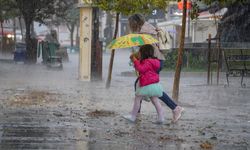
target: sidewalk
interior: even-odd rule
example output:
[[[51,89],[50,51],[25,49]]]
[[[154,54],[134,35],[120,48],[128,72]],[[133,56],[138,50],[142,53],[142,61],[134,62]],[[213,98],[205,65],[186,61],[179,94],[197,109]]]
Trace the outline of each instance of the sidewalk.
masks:
[[[107,68],[109,61],[109,52],[103,55],[104,62],[103,63],[103,81],[99,82],[80,82],[77,80],[78,60],[78,55],[74,54],[70,55],[70,62],[64,64],[64,71],[59,71],[47,70],[45,66],[39,64],[34,66],[26,65],[4,64],[0,62],[0,136],[1,140],[0,149],[6,150],[13,149],[34,149],[91,150],[143,149],[154,150],[192,150],[210,148],[220,150],[248,150],[250,147],[250,100],[249,79],[246,79],[247,88],[240,88],[240,78],[232,78],[232,83],[230,87],[224,88],[224,84],[226,83],[225,76],[221,76],[220,82],[220,86],[206,86],[206,76],[198,76],[190,74],[181,78],[179,103],[185,108],[185,113],[177,124],[171,124],[172,111],[164,104],[164,109],[166,121],[165,125],[158,125],[153,123],[156,119],[156,113],[151,103],[143,102],[142,107],[142,111],[135,125],[121,118],[121,115],[128,113],[132,107],[134,93],[133,90],[133,83],[136,78],[132,76],[122,75],[122,72],[130,72],[134,69],[128,66],[127,52],[116,52],[112,81],[110,89],[105,89],[105,83],[107,72]],[[173,74],[161,76],[161,82],[167,93],[171,96],[173,80]]]

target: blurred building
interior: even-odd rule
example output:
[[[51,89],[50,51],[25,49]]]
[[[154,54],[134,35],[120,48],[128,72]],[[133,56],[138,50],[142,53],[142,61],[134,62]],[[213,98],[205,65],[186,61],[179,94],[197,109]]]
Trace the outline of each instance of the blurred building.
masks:
[[[185,43],[199,43],[206,42],[207,39],[209,34],[211,34],[213,38],[214,37],[216,36],[218,23],[219,21],[226,12],[227,10],[225,7],[214,14],[212,14],[207,11],[200,13],[198,18],[194,20],[191,20],[190,16],[187,16],[186,24]],[[181,33],[182,19],[182,11],[178,9],[178,3],[176,2],[171,2],[168,8],[167,15],[166,14],[167,21],[157,23],[157,27],[158,26],[171,34],[173,38],[172,45],[173,48],[178,47]],[[204,7],[204,3],[203,5],[202,3],[198,5],[202,5],[199,7]]]

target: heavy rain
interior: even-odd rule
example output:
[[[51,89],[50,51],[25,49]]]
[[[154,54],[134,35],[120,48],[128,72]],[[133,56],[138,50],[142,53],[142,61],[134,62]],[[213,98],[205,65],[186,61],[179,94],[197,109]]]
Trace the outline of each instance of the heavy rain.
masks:
[[[88,150],[145,150],[238,150],[250,150],[250,72],[250,46],[249,21],[244,22],[243,18],[250,12],[249,1],[230,2],[225,6],[218,1],[209,3],[192,0],[183,7],[183,1],[171,1],[163,8],[158,5],[162,1],[156,0],[149,1],[155,9],[150,8],[145,12],[141,12],[138,1],[134,1],[133,5],[126,1],[128,6],[133,6],[136,11],[128,11],[118,6],[126,2],[122,0],[117,1],[117,8],[102,7],[108,5],[110,1],[103,1],[94,7],[88,3],[62,0],[35,1],[17,0],[1,0],[0,19],[1,27],[0,40],[0,150],[39,149]],[[185,108],[177,122],[172,122],[174,111],[159,99],[164,115],[164,121],[159,124],[156,110],[150,101],[142,100],[141,109],[134,123],[122,117],[132,111],[135,95],[134,85],[138,75],[129,56],[140,48],[136,46],[111,50],[109,47],[115,33],[117,15],[119,19],[117,37],[124,36],[131,33],[129,26],[129,17],[137,14],[139,9],[139,14],[144,14],[146,22],[158,27],[169,34],[171,42],[167,50],[162,50],[165,57],[164,67],[160,73],[160,83],[163,89],[176,104]],[[186,20],[181,71],[177,92],[174,87],[176,79],[181,41],[183,12],[186,6],[188,13]],[[36,13],[30,23],[27,14],[27,9],[33,6]],[[245,6],[236,17],[229,18],[233,10],[241,9],[243,3]],[[239,29],[234,28],[236,24],[243,27]],[[240,24],[231,20],[242,20]],[[228,26],[222,27],[228,21],[230,22]],[[40,16],[41,12],[49,15]],[[46,7],[55,11],[49,12]],[[231,33],[225,32],[226,28]],[[26,7],[20,7],[22,3]]]

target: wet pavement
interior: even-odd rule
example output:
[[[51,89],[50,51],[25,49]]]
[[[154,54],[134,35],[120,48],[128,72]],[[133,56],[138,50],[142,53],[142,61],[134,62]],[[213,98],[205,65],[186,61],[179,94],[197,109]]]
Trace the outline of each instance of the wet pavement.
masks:
[[[135,76],[127,58],[129,55],[129,51],[117,51],[114,63],[113,77],[110,89],[105,89],[105,82],[107,73],[107,69],[110,53],[104,53],[103,58],[103,81],[95,82],[81,82],[77,80],[78,66],[78,54],[70,54],[70,62],[64,64],[64,69],[60,71],[47,70],[47,68],[40,64],[32,65],[26,65],[0,62],[0,150],[6,150],[29,149],[51,149],[74,150],[116,150],[125,149],[130,150],[134,149],[157,150],[188,150],[205,149],[228,150],[250,150],[250,81],[247,77],[245,81],[247,88],[241,88],[240,83],[240,78],[230,78],[231,82],[230,87],[223,87],[226,82],[224,74],[221,77],[219,86],[214,85],[210,86],[206,86],[206,73],[183,73],[181,80],[179,104],[185,108],[185,112],[180,121],[174,125],[171,122],[172,113],[168,107],[164,105],[164,109],[166,121],[163,125],[155,124],[156,118],[156,113],[151,103],[143,102],[142,107],[142,112],[139,116],[135,124],[129,122],[123,119],[121,115],[128,113],[131,109],[133,102],[133,84]],[[166,72],[162,72],[161,77],[161,82],[167,93],[171,96],[173,80],[173,73]]]

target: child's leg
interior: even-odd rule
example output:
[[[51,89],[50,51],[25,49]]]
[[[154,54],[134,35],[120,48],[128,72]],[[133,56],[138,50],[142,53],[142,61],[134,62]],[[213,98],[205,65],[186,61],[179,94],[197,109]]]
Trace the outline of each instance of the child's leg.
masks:
[[[139,77],[138,77],[135,82],[134,85],[134,89],[136,92],[138,81],[139,81]],[[142,100],[141,99],[140,105],[138,111],[138,113],[140,113]]]
[[[140,102],[139,110],[138,108],[138,113],[140,113],[141,109],[142,99]]]
[[[155,107],[158,115],[158,122],[161,123],[164,121],[163,111],[160,103],[158,99],[158,97],[151,97],[151,100]]]
[[[160,99],[172,110],[174,110],[177,106],[177,105],[164,91],[163,94],[161,97],[158,98]]]
[[[141,102],[143,97],[141,96],[135,96],[135,98],[133,108],[131,113],[132,117],[135,117],[135,119],[141,106]]]
[[[136,117],[138,113],[139,107],[140,109],[140,103],[142,99],[142,96],[135,96],[135,98],[133,108],[131,114],[127,115],[124,115],[123,117],[128,120],[134,122],[136,119]]]
[[[161,97],[158,98],[160,99],[170,108],[172,109],[173,114],[173,118],[172,120],[173,122],[177,122],[180,118],[181,117],[184,110],[184,108],[177,105],[164,91],[163,94]]]

